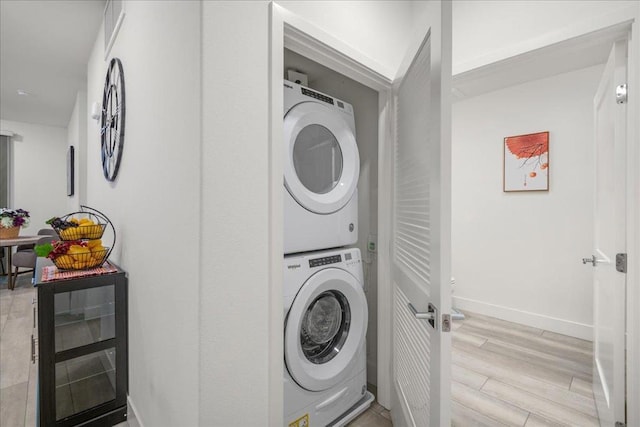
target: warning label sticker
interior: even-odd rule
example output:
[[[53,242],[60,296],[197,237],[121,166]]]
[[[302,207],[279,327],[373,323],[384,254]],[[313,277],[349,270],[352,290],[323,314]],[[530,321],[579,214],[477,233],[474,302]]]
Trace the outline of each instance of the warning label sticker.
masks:
[[[309,414],[305,414],[305,415],[290,423],[288,427],[309,427]]]

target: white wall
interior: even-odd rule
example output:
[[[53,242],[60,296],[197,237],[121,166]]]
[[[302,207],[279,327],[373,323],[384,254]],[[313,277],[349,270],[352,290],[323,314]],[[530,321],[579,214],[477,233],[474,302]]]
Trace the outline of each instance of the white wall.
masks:
[[[369,234],[377,235],[378,227],[378,94],[373,90],[317,63],[289,50],[285,50],[285,79],[287,69],[291,68],[308,74],[310,87],[350,103],[354,107],[356,126],[356,137],[360,159],[360,173],[358,185],[358,227],[359,233],[357,247],[361,250],[365,277],[364,287],[369,309],[369,318],[367,334],[367,382],[377,385],[377,335],[378,331],[377,300],[377,255],[368,252],[367,245]]]
[[[581,263],[580,258],[591,255],[593,238],[593,203],[592,190],[594,175],[592,101],[603,66],[597,66],[524,84],[458,102],[453,106],[453,176],[452,221],[453,273],[457,284],[453,301],[458,307],[591,340],[592,310],[592,270]],[[550,192],[502,193],[503,137],[531,133],[550,131]]]
[[[279,0],[277,3],[313,25],[323,30],[372,61],[372,68],[388,78],[393,78],[405,55],[412,29],[412,1],[373,1]]]
[[[546,1],[525,0],[517,1],[491,0],[455,0],[453,4],[453,75],[457,74],[523,53],[618,22],[618,16],[629,14],[627,19],[631,19],[634,7],[637,7],[637,0],[602,0],[582,1],[568,0]]]
[[[106,182],[101,169],[99,123],[87,117],[87,151],[83,160],[87,165],[87,204],[98,209],[111,218],[117,231],[117,244],[111,259],[129,273],[129,386],[130,400],[143,426],[194,426],[198,424],[199,393],[199,269],[201,256],[198,249],[200,226],[200,65],[201,28],[200,1],[126,1],[126,16],[110,55],[121,59],[124,71],[126,95],[125,139],[121,167],[115,183]],[[101,29],[88,63],[87,111],[93,101],[101,101],[106,70]]]
[[[14,132],[15,136],[11,138],[13,152],[11,162],[13,187],[12,192],[13,201],[9,207],[16,209],[21,208],[30,212],[30,227],[21,230],[21,235],[35,235],[40,228],[49,228],[45,221],[54,216],[68,213],[66,190],[66,167],[67,133],[65,128],[11,121],[0,120],[0,128]]]
[[[271,331],[280,327],[269,322],[269,152],[269,110],[268,1],[252,2],[203,2],[202,165],[202,246],[201,285],[200,412],[199,426],[248,425],[265,425],[269,417],[269,344]]]
[[[79,210],[81,204],[83,203],[86,192],[86,169],[87,163],[79,160],[86,158],[87,122],[87,96],[85,91],[77,92],[75,104],[67,128],[67,136],[68,146],[74,146],[74,195],[67,197],[67,212],[73,212]]]

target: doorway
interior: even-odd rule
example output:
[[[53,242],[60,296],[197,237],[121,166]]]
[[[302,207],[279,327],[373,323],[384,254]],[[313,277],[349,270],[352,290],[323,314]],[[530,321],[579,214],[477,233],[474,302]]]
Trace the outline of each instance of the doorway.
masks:
[[[596,155],[594,148],[594,98],[602,77],[609,51],[615,40],[627,34],[603,31],[602,45],[583,49],[593,63],[588,65],[569,59],[560,64],[544,61],[558,54],[558,45],[553,55],[544,51],[493,66],[493,84],[480,77],[474,84],[468,75],[458,78],[457,93],[459,100],[453,106],[453,271],[456,284],[453,303],[468,316],[453,332],[453,378],[454,421],[461,423],[474,410],[481,417],[504,422],[510,417],[559,423],[581,419],[580,425],[600,425],[592,391],[593,332],[594,328],[593,269],[580,262],[583,253],[590,254],[594,247],[594,191]],[[506,137],[549,131],[549,191],[508,193],[502,191],[504,143]],[[522,81],[522,74],[513,75],[514,69],[536,57],[542,63],[537,71],[528,72],[528,80]],[[491,414],[492,408],[507,404],[506,410]],[[500,77],[506,82],[500,87],[492,86]],[[526,385],[521,382],[525,377],[537,381]],[[536,74],[546,65],[548,74]],[[589,34],[581,42],[594,42]]]

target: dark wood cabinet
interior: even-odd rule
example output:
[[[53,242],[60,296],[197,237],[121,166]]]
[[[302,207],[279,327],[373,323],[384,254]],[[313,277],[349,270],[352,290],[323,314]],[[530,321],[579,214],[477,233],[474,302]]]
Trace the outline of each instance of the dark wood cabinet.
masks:
[[[38,259],[36,284],[38,296],[38,409],[40,426],[111,426],[126,420],[127,410],[128,371],[127,326],[127,277],[123,270],[108,274],[42,282],[42,266],[48,264],[47,260]]]

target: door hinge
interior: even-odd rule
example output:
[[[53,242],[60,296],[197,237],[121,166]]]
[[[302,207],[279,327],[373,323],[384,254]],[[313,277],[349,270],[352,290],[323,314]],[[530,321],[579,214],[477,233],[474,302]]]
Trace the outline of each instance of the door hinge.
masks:
[[[617,421],[615,424],[615,427],[626,427],[626,423],[624,422]]]
[[[627,102],[628,93],[627,90],[627,85],[625,84],[621,84],[616,87],[616,100],[617,104],[623,104]]]
[[[619,272],[623,273],[627,273],[627,254],[625,253],[620,253],[616,254],[616,270]]]
[[[449,314],[442,314],[442,324],[441,322],[442,327],[441,328],[442,332],[450,332],[451,328],[451,315]]]

